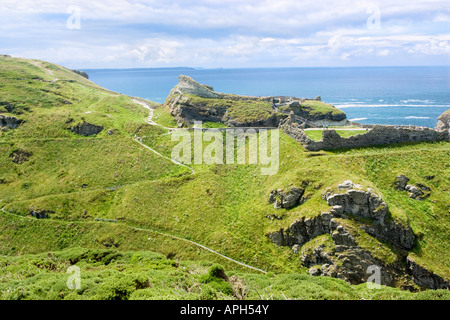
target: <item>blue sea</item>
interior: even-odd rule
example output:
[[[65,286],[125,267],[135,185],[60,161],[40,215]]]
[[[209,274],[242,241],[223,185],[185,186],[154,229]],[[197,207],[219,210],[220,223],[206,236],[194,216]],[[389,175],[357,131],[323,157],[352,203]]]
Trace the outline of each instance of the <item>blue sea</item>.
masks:
[[[324,102],[331,103],[345,112],[349,120],[367,124],[412,125],[434,127],[437,121],[437,117],[450,107],[450,66],[444,67],[350,67],[328,68],[277,68],[221,69],[169,68],[145,69],[95,69],[85,70],[92,81],[110,90],[163,103],[172,88],[177,84],[179,75],[184,74],[201,83],[211,85],[218,92],[252,96],[294,96],[302,98],[314,98],[319,95]]]

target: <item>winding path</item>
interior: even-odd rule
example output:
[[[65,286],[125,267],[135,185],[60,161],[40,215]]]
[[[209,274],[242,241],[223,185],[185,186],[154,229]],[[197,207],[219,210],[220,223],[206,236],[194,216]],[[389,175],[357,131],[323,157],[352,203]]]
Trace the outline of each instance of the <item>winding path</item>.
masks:
[[[163,155],[157,151],[143,143],[141,138],[135,136],[135,141],[144,147],[148,149],[159,156],[164,158],[172,162],[177,165],[182,166],[189,169],[193,175],[194,173],[195,175],[195,171],[193,168],[167,156]],[[134,98],[133,101],[138,104],[149,110],[149,115],[147,118],[147,123],[151,125],[158,126],[159,126],[170,131],[174,130],[176,128],[168,128],[161,125],[157,123],[152,120],[153,116],[153,109],[145,102]]]
[[[246,264],[231,258],[203,245],[193,241],[183,238],[166,233],[161,232],[149,229],[135,227],[120,223],[116,223],[118,224],[135,230],[155,233],[164,236],[172,238],[177,240],[186,242],[201,248],[221,257],[232,262],[244,267],[266,274],[267,272],[263,270]],[[153,116],[153,110],[146,102],[139,100],[135,98],[132,98],[133,101],[140,105],[149,110],[149,115],[147,119],[147,123],[151,125],[159,126],[166,129],[170,131],[177,130],[177,128],[168,128],[161,125],[157,123],[152,120]],[[148,146],[141,142],[140,138],[135,136],[134,142],[135,141],[144,147],[148,149],[159,156],[171,161],[175,164],[185,167],[191,170],[192,174],[196,174],[195,173],[194,169],[173,159],[163,155],[157,151]],[[5,211],[4,206],[0,208],[1,212],[23,218],[25,219],[30,218],[21,216]]]
[[[218,252],[196,242],[169,234],[149,229],[135,227],[120,223],[116,223],[116,224],[135,230],[147,232],[150,232],[182,241],[186,242],[199,247],[232,262],[247,268],[266,274],[267,272],[263,270],[246,264],[226,256]],[[11,215],[24,219],[31,219],[33,218],[18,215],[4,210],[4,207],[0,207],[0,211],[6,214]]]

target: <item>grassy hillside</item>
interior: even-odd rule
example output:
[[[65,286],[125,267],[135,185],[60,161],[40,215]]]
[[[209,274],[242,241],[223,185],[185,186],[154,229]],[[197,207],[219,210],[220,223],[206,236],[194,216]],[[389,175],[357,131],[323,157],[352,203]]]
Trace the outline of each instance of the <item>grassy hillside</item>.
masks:
[[[49,292],[48,298],[61,298],[60,293],[45,289],[54,280],[61,286],[70,255],[77,250],[113,250],[118,259],[107,265],[101,261],[83,260],[81,266],[86,267],[91,287],[78,294],[64,292],[64,298],[95,298],[95,288],[113,283],[119,270],[129,270],[130,278],[123,279],[127,298],[221,298],[221,289],[187,290],[204,286],[199,279],[213,262],[223,264],[230,275],[237,275],[249,288],[248,298],[259,298],[251,288],[276,288],[275,297],[304,298],[362,298],[366,292],[365,286],[351,286],[340,280],[306,275],[299,254],[287,247],[278,247],[267,238],[267,233],[287,227],[293,222],[304,217],[314,217],[330,208],[322,197],[328,190],[349,179],[378,193],[389,206],[391,218],[410,225],[419,239],[412,252],[416,261],[442,277],[450,280],[450,173],[450,145],[446,143],[426,143],[314,153],[306,152],[300,144],[280,132],[279,173],[269,176],[261,175],[261,165],[223,164],[191,164],[196,174],[152,152],[133,140],[135,134],[142,138],[144,144],[169,157],[177,141],[172,141],[167,129],[145,123],[148,111],[128,97],[105,90],[67,69],[41,61],[0,57],[0,109],[0,114],[16,117],[24,121],[18,128],[0,132],[0,207],[5,211],[0,213],[0,263],[10,266],[11,274],[3,272],[0,278],[0,298],[35,298]],[[309,198],[304,204],[291,209],[276,209],[267,201],[271,190],[288,189],[292,186],[304,186]],[[421,201],[411,199],[406,192],[395,190],[393,183],[396,176],[401,174],[408,176],[412,183],[423,183],[432,189],[430,198]],[[360,236],[361,245],[381,259],[389,260],[398,253],[388,245],[368,236]],[[438,297],[441,293],[414,294],[388,288],[375,293],[376,298],[415,298]],[[85,137],[73,133],[68,128],[83,121],[103,126],[104,130],[95,136]],[[139,289],[134,275],[147,272],[157,279],[168,282],[164,290],[156,285]],[[33,259],[51,260],[55,266],[37,275],[38,265],[28,277],[22,276],[26,264]],[[176,123],[164,109],[157,108],[153,120],[169,127]],[[193,241],[238,261],[269,272],[267,276],[224,258],[189,241]],[[148,263],[139,264],[134,256],[149,250],[159,254],[149,254]],[[35,211],[44,211],[49,219],[37,219],[32,216],[30,206]],[[180,274],[182,286],[167,274]],[[25,293],[18,295],[17,290],[22,286]],[[225,297],[238,298],[231,291]],[[174,263],[187,266],[182,271]],[[204,297],[205,292],[214,292]]]

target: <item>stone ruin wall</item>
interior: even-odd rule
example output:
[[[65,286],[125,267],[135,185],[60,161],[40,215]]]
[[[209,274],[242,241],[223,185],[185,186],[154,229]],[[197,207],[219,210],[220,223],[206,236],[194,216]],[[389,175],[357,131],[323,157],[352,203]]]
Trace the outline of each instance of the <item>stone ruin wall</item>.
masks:
[[[322,140],[320,141],[314,141],[308,137],[305,133],[297,124],[287,122],[279,127],[293,138],[302,143],[305,148],[310,151],[329,150],[347,148],[354,148],[381,145],[386,145],[398,143],[413,142],[425,142],[450,141],[450,135],[448,130],[440,131],[427,128],[398,128],[391,126],[387,126],[375,125],[371,130],[366,133],[353,136],[346,138],[341,137],[335,130],[324,130]]]

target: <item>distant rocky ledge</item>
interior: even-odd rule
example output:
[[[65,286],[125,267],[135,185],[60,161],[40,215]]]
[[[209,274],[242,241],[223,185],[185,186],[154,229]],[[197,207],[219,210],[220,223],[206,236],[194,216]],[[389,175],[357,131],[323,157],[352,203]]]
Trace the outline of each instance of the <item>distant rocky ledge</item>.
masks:
[[[89,79],[89,75],[86,72],[78,70],[71,69],[70,71],[74,72],[75,73],[84,77],[84,78]]]

